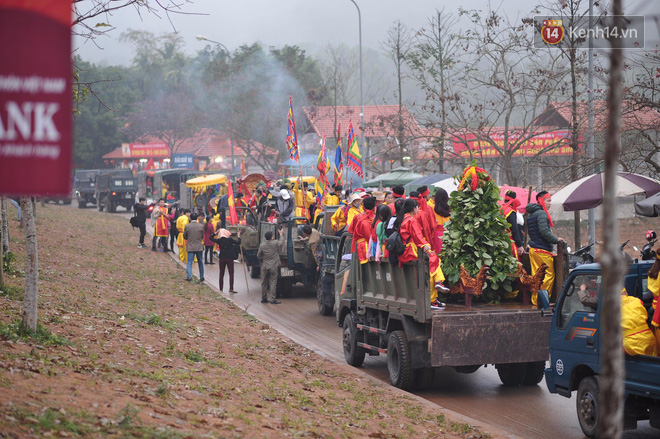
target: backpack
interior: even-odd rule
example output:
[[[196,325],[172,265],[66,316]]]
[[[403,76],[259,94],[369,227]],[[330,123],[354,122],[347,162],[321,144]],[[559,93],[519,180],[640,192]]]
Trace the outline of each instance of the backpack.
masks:
[[[135,214],[133,217],[131,217],[129,221],[132,227],[134,228],[139,227],[137,217]]]
[[[405,251],[405,247],[402,240],[399,230],[394,230],[391,234],[386,240],[385,247],[391,256],[397,256],[401,255]]]

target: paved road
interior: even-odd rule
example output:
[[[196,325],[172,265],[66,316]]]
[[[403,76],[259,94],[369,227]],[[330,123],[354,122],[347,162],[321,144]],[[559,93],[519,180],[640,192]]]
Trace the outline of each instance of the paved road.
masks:
[[[553,439],[558,438],[571,439],[584,438],[575,415],[575,393],[571,399],[548,393],[544,380],[538,386],[513,388],[503,387],[494,367],[490,366],[471,374],[459,374],[450,368],[440,368],[436,373],[432,388],[416,394],[438,405],[511,434],[511,437],[541,439]],[[291,298],[283,299],[280,305],[261,304],[260,280],[246,277],[243,264],[236,264],[235,269],[235,288],[239,293],[230,297],[237,305],[298,343],[333,361],[344,362],[341,340],[341,330],[333,317],[324,317],[319,314],[315,296],[299,284],[293,287]],[[388,381],[385,357],[368,357],[360,369],[384,381]],[[650,428],[647,420],[638,424],[639,429],[625,432],[624,439],[656,439],[660,436],[657,429]],[[218,289],[218,265],[205,265],[205,277],[208,284]],[[198,270],[194,264],[194,274]]]

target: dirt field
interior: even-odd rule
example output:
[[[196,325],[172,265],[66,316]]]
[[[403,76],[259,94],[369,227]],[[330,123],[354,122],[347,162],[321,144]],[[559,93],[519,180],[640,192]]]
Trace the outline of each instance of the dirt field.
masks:
[[[368,437],[376,438],[417,437],[472,438],[491,437],[467,424],[453,422],[433,407],[353,372],[351,367],[332,363],[280,335],[201,284],[183,282],[185,272],[166,254],[137,249],[134,235],[126,218],[68,207],[48,205],[38,209],[37,227],[40,271],[39,318],[43,330],[34,338],[20,337],[17,328],[22,306],[25,238],[10,208],[10,249],[15,255],[4,291],[0,291],[0,437],[134,437],[155,438],[202,437]]]

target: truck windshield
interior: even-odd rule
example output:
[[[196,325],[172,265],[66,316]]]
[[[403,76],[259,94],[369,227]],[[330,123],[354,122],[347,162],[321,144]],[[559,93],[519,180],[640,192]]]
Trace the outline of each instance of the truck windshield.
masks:
[[[565,329],[576,312],[583,312],[592,313],[597,310],[598,300],[601,290],[602,280],[602,276],[595,274],[577,275],[568,287],[564,299],[560,305],[559,313],[558,325],[560,329]]]

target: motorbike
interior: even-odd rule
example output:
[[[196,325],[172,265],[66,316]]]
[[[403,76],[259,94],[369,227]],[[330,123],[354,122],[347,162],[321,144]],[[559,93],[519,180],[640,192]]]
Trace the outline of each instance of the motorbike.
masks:
[[[656,252],[652,249],[657,241],[657,236],[655,232],[651,230],[647,231],[645,236],[648,243],[644,245],[640,253],[641,260],[654,260],[656,256]],[[639,250],[636,247],[635,250]]]
[[[569,269],[573,269],[580,265],[593,263],[595,260],[591,253],[594,243],[592,243],[579,249],[573,253],[570,253],[570,248],[568,249],[569,253]]]

